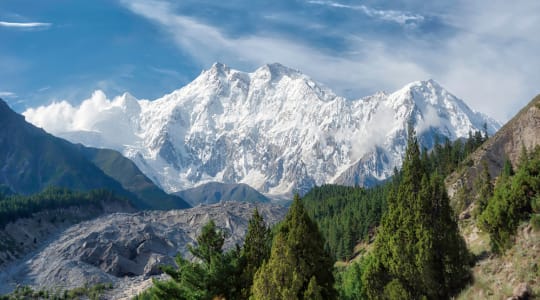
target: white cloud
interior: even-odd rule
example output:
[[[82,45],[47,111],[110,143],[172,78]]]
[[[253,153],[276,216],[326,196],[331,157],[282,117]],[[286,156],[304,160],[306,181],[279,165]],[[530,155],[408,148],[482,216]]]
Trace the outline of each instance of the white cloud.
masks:
[[[170,77],[177,78],[183,78],[183,75],[179,72],[175,70],[164,68],[156,67],[152,67],[152,66],[148,68],[157,73],[165,75]]]
[[[201,64],[207,66],[216,61],[221,61],[229,65],[247,71],[268,62],[279,62],[302,71],[341,94],[364,96],[379,90],[393,91],[412,81],[434,78],[450,91],[466,101],[471,107],[502,121],[508,120],[538,92],[540,62],[537,58],[537,51],[540,47],[540,36],[536,33],[540,27],[540,1],[522,1],[519,5],[499,0],[493,1],[483,0],[472,3],[464,0],[436,15],[454,32],[444,35],[410,36],[398,43],[384,36],[367,38],[354,35],[355,29],[342,35],[348,52],[322,50],[303,42],[302,38],[294,39],[278,33],[258,32],[247,35],[229,36],[219,28],[177,13],[168,2],[157,0],[121,0],[123,4],[135,13],[151,21],[163,29],[182,50],[190,54]],[[419,22],[423,20],[422,15],[392,10],[377,10],[364,6],[353,6],[330,1],[311,1],[311,3],[358,10],[373,17],[403,24],[409,22]]]
[[[312,4],[329,6],[337,8],[351,9],[363,12],[366,15],[373,18],[377,18],[382,20],[387,21],[395,22],[402,25],[408,25],[424,21],[424,16],[417,14],[413,14],[401,11],[393,10],[380,10],[374,9],[364,5],[353,5],[343,4],[338,2],[313,0],[314,1],[308,1],[308,3]]]
[[[101,115],[112,108],[119,105],[119,101],[112,101],[107,98],[104,92],[98,90],[93,93],[91,97],[83,101],[78,107],[72,105],[66,101],[54,102],[46,106],[42,106],[26,110],[23,114],[31,123],[42,128],[46,128],[50,132],[56,134],[68,131],[97,131],[96,125],[102,119]]]
[[[300,70],[340,92],[349,90],[356,95],[369,93],[382,89],[392,90],[418,78],[426,78],[429,74],[420,67],[406,60],[398,54],[389,53],[395,49],[387,49],[382,43],[374,41],[366,41],[350,35],[348,43],[357,51],[344,55],[328,54],[304,44],[298,40],[291,40],[283,37],[263,34],[235,37],[229,37],[217,28],[200,22],[192,18],[174,13],[174,9],[166,2],[155,0],[133,0],[122,2],[131,10],[157,24],[173,37],[174,42],[182,49],[189,52],[195,59],[207,65],[216,61],[221,61],[227,64],[244,68],[254,68],[266,63],[277,62]]]
[[[17,97],[17,95],[15,93],[7,91],[0,91],[0,97]]]
[[[32,28],[46,28],[51,26],[52,24],[51,23],[35,22],[12,22],[0,21],[0,27],[20,28],[27,28],[25,29]]]
[[[425,112],[424,110],[423,113],[423,119],[421,119],[418,123],[415,128],[416,133],[419,135],[421,134],[432,127],[440,127],[441,123],[441,118],[438,114],[436,109],[432,106],[426,106]]]
[[[384,145],[387,136],[395,126],[394,121],[395,112],[390,107],[381,106],[375,112],[368,121],[365,127],[358,132],[353,140],[351,159],[353,161],[360,159],[366,154],[374,150],[376,146],[380,146]]]
[[[72,130],[74,121],[73,119],[75,112],[75,108],[71,104],[66,101],[62,101],[60,102],[54,102],[47,106],[42,106],[35,108],[30,108],[23,113],[27,121],[28,121],[37,126],[45,129],[49,132],[55,134],[67,131]]]
[[[78,106],[74,106],[66,101],[54,102],[48,105],[35,108],[30,108],[23,112],[27,121],[53,134],[64,137],[69,136],[69,132],[76,132],[80,133],[71,137],[75,138],[82,138],[77,142],[82,142],[94,146],[101,146],[116,149],[122,149],[122,145],[137,139],[132,121],[132,114],[136,114],[139,112],[129,109],[138,105],[133,103],[127,104],[124,95],[116,97],[110,101],[103,91],[98,90],[93,93],[91,97],[85,100]],[[97,136],[91,133],[101,133],[99,142],[89,139]],[[110,123],[114,119],[114,124]]]
[[[438,79],[451,91],[462,98],[474,108],[503,121],[508,120],[535,95],[540,92],[540,72],[540,61],[537,54],[540,47],[540,36],[537,31],[540,26],[540,1],[520,1],[519,5],[509,1],[476,1],[472,2],[463,0],[456,7],[456,11],[449,11],[445,18],[452,26],[459,29],[459,33],[446,41],[444,51],[439,55],[432,53],[428,55],[444,60],[444,68],[438,72]]]

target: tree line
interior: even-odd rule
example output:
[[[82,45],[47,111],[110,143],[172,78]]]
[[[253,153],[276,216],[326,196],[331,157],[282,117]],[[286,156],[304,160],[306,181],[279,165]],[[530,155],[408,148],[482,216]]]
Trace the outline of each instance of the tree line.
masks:
[[[94,206],[99,207],[103,203],[110,203],[115,202],[128,203],[127,199],[123,198],[108,190],[102,189],[87,191],[76,191],[55,187],[50,187],[39,193],[27,196],[25,195],[10,195],[0,194],[0,228],[2,228],[10,222],[15,221],[20,218],[30,217],[34,213],[45,210],[52,209],[65,208],[75,206]]]
[[[373,235],[387,207],[387,199],[392,189],[399,185],[401,178],[401,172],[396,169],[391,179],[379,185],[368,189],[335,185],[325,185],[314,188],[304,196],[303,201],[309,214],[317,223],[325,239],[325,247],[337,260],[348,260],[354,256],[354,249],[357,244],[363,241],[368,242]],[[419,156],[424,169],[429,174],[437,173],[439,177],[443,178],[459,168],[468,166],[467,157],[488,139],[487,130],[482,131],[469,132],[469,137],[451,142],[448,138],[436,136],[434,148],[430,151],[423,147]]]

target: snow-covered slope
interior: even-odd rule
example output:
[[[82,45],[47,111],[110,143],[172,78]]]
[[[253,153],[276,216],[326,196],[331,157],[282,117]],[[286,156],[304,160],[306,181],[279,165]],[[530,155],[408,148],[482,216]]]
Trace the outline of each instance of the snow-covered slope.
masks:
[[[99,90],[78,108],[64,102],[28,110],[24,114],[29,121],[71,141],[97,147],[108,147],[121,151],[135,162],[143,172],[170,193],[193,187],[206,182],[245,183],[268,195],[279,195],[297,191],[304,191],[317,184],[336,182],[347,184],[370,184],[391,176],[394,166],[400,166],[405,148],[407,123],[412,119],[421,138],[429,147],[437,133],[453,139],[467,136],[470,130],[480,130],[485,122],[490,133],[494,133],[500,126],[497,122],[468,108],[465,103],[448,92],[433,80],[414,82],[391,94],[382,93],[356,100],[343,99],[298,71],[276,64],[265,65],[252,73],[239,72],[217,62],[188,85],[154,101],[138,100],[127,93],[110,101]]]

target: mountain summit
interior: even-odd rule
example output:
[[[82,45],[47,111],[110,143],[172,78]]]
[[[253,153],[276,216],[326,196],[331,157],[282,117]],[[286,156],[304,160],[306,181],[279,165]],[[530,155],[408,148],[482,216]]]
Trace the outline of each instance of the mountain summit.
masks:
[[[406,143],[407,123],[412,122],[425,146],[430,147],[437,136],[445,136],[452,140],[467,136],[470,131],[481,130],[486,123],[489,133],[494,133],[500,126],[498,122],[472,110],[462,101],[431,80],[414,82],[391,94],[381,92],[355,101],[340,97],[300,72],[278,64],[265,65],[250,73],[235,70],[217,62],[208,70],[204,71],[192,82],[180,89],[153,101],[135,99],[127,93],[110,101],[99,91],[76,108],[64,102],[24,112],[29,121],[67,139],[93,146],[117,149],[133,160],[142,171],[169,192],[191,188],[206,182],[245,183],[269,195],[289,194],[294,191],[305,191],[315,185],[336,182],[346,184],[369,185],[392,176],[393,167],[401,165]],[[59,117],[54,111],[61,111],[64,124],[62,130],[50,125],[49,119]]]

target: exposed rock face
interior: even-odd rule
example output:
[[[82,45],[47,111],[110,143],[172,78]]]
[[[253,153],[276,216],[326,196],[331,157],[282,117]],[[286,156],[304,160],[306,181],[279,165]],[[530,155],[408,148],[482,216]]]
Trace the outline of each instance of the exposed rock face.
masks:
[[[473,188],[473,184],[478,175],[481,170],[483,161],[487,161],[489,173],[493,179],[499,176],[507,157],[515,167],[518,163],[523,146],[530,150],[540,144],[540,95],[535,98],[512,119],[505,125],[492,137],[475,152],[470,157],[472,166],[450,175],[446,181],[448,190],[451,197],[460,187],[465,186],[469,188]]]
[[[174,264],[174,256],[179,253],[188,258],[187,244],[193,244],[203,225],[211,219],[215,221],[217,226],[227,231],[229,235],[225,243],[225,248],[230,248],[242,242],[253,210],[257,207],[268,223],[274,224],[284,216],[286,209],[280,206],[248,203],[228,202],[185,210],[143,212],[133,213],[115,213],[90,221],[80,223],[69,228],[42,249],[21,262],[0,271],[0,293],[12,290],[16,284],[24,284],[42,288],[55,289],[53,288],[69,289],[88,284],[111,282],[118,286],[124,277],[137,279],[159,274],[159,266],[163,264]]]

